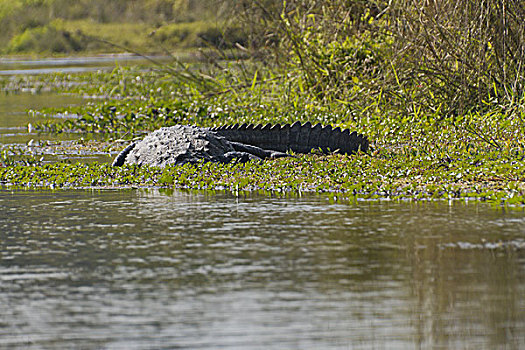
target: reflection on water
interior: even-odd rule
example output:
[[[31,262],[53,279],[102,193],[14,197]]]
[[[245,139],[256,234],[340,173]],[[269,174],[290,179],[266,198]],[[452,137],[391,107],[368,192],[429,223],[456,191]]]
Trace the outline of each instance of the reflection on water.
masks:
[[[331,203],[324,197],[282,199],[266,197],[235,198],[229,195],[129,190],[131,191],[0,192],[0,347],[55,348],[156,348],[313,349],[502,348],[517,349],[525,347],[525,255],[519,244],[525,237],[525,217],[522,212],[505,212],[480,204],[471,205],[436,203],[401,204],[391,203]],[[490,248],[479,247],[479,242],[496,243]],[[458,243],[471,243],[471,249],[459,248]],[[518,244],[497,246],[497,242]]]

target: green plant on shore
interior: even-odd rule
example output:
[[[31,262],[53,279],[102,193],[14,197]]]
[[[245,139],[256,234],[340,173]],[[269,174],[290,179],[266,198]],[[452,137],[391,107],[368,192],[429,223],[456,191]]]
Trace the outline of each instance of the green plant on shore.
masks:
[[[493,153],[467,161],[455,158],[452,148],[441,153],[422,157],[417,151],[374,158],[361,153],[353,157],[304,155],[262,162],[234,163],[227,164],[209,163],[164,168],[154,168],[134,166],[112,167],[108,164],[59,163],[39,165],[14,165],[0,169],[0,185],[10,188],[110,188],[145,187],[188,188],[206,190],[227,190],[236,193],[244,191],[258,191],[284,193],[321,193],[330,192],[337,196],[358,199],[418,200],[439,199],[480,200],[509,205],[525,205],[525,188],[522,181],[525,169],[512,153]]]

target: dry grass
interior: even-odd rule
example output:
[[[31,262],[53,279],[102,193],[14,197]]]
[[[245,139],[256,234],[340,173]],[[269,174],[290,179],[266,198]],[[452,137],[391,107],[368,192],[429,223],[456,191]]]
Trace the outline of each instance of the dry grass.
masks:
[[[488,0],[478,1],[458,0],[426,1],[407,0],[399,1],[387,9],[391,19],[391,29],[394,36],[394,54],[399,65],[404,68],[404,75],[409,78],[416,78],[431,88],[433,92],[447,102],[450,112],[461,113],[473,107],[492,102],[502,103],[513,101],[524,94],[525,70],[525,5],[520,0]]]
[[[338,102],[355,106],[356,112],[363,113],[371,106],[383,104],[392,106],[403,114],[430,114],[445,117],[464,114],[469,111],[482,109],[488,105],[514,104],[523,99],[525,75],[525,27],[522,22],[525,17],[525,5],[520,0],[400,0],[396,1],[376,0],[346,1],[342,0],[324,1],[320,0],[283,2],[267,0],[255,0],[238,2],[239,19],[248,26],[255,49],[268,53],[265,59],[278,64],[294,77],[297,87],[321,103]]]

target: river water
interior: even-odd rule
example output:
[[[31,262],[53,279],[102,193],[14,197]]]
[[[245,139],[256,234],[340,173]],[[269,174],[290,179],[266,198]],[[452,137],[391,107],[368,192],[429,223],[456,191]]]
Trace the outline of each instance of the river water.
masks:
[[[0,346],[17,348],[192,349],[521,349],[525,346],[525,218],[522,211],[507,211],[484,204],[359,202],[355,203],[335,203],[327,197],[275,198],[268,196],[235,197],[228,194],[134,190],[108,191],[0,192]]]
[[[44,161],[54,161],[66,159],[73,161],[94,162],[92,161],[106,162],[111,160],[113,156],[101,151],[93,152],[87,152],[78,147],[74,147],[74,142],[80,139],[86,141],[104,137],[100,135],[65,132],[56,134],[36,132],[31,126],[46,119],[61,118],[72,118],[76,116],[68,115],[52,115],[44,116],[30,112],[48,108],[73,106],[86,103],[87,99],[71,94],[60,94],[36,89],[37,91],[26,90],[19,92],[0,91],[0,151],[7,149],[11,152],[19,150],[25,153],[30,152],[44,157]],[[48,58],[36,59],[0,58],[0,79],[16,79],[21,76],[34,75],[61,72],[78,73],[96,70],[111,70],[118,66],[144,64],[148,61],[139,56],[127,55],[102,55],[90,57]],[[165,62],[167,57],[153,57],[156,61]]]
[[[338,202],[327,196],[282,197],[253,195],[236,197],[230,194],[155,190],[12,191],[0,189],[0,348],[47,349],[468,349],[525,349],[525,211],[510,210],[481,203],[437,202]],[[49,94],[21,94],[0,96],[0,144],[11,147],[35,142],[64,142],[88,135],[38,135],[26,127],[34,120],[24,110],[83,103],[78,97]],[[93,155],[79,155],[75,160],[88,161]]]
[[[79,57],[47,58],[4,58],[0,57],[0,76],[28,75],[45,74],[54,73],[58,71],[62,73],[79,73],[100,70],[100,69],[107,70],[115,68],[117,66],[124,66],[151,63],[146,57],[128,54],[117,54],[113,55],[103,55]],[[170,57],[164,56],[152,56],[148,58],[160,62],[170,61]],[[184,60],[184,55],[178,58]]]

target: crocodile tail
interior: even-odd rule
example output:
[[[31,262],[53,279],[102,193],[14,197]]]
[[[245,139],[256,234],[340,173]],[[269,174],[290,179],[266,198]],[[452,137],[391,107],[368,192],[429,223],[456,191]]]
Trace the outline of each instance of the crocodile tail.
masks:
[[[338,127],[334,129],[329,125],[323,126],[320,124],[312,125],[309,121],[304,124],[296,122],[291,125],[289,124],[282,125],[278,124],[274,125],[268,124],[249,125],[245,124],[241,125],[236,124],[232,126],[223,126],[209,129],[230,141],[256,146],[265,149],[276,150],[274,151],[285,152],[290,150],[297,153],[310,153],[312,149],[319,149],[325,153],[330,153],[335,152],[343,154],[349,154],[357,152],[358,150],[367,151],[368,147],[368,139],[361,134],[358,135],[355,131],[351,133],[348,129],[342,130]]]

